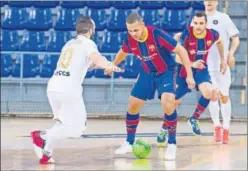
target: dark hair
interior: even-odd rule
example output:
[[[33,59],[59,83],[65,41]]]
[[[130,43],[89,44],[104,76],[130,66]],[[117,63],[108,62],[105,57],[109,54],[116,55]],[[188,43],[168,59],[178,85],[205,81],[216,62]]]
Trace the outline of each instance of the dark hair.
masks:
[[[207,23],[207,14],[206,16],[205,12],[198,12],[193,16],[200,17],[204,17],[204,18]]]
[[[80,15],[77,20],[76,27],[76,31],[78,35],[80,34],[84,34],[88,32],[89,32],[89,30],[94,28],[94,24],[91,18],[87,16]]]
[[[141,16],[136,12],[132,12],[132,13],[128,15],[126,19],[126,23],[131,24],[132,24],[138,21],[142,21],[143,20]]]

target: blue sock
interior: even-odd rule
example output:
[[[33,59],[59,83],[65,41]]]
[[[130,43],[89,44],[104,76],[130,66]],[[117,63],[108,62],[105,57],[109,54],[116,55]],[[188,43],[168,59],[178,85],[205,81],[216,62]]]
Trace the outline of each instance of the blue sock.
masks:
[[[170,115],[165,114],[164,118],[164,122],[163,126],[164,125],[167,127],[168,131],[168,143],[171,144],[176,144],[176,135],[177,119],[177,112],[176,110]]]
[[[202,113],[204,112],[210,101],[210,99],[207,99],[202,96],[201,96],[199,100],[198,104],[194,113],[192,117],[194,119],[199,119]]]
[[[129,144],[133,144],[135,140],[136,129],[138,125],[139,121],[139,113],[134,115],[130,114],[127,111],[126,117],[126,121],[127,135],[127,139],[126,139]]]

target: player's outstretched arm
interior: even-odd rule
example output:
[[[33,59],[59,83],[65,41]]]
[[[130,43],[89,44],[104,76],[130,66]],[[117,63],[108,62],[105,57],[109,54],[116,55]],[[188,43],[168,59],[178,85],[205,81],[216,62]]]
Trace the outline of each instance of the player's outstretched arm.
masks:
[[[191,89],[195,87],[195,83],[193,77],[193,75],[191,67],[191,62],[190,62],[188,54],[186,50],[181,44],[177,43],[176,47],[174,48],[173,52],[179,55],[181,61],[185,67],[187,74],[187,80],[189,88],[191,88]]]
[[[98,52],[94,52],[90,54],[89,57],[95,65],[103,68],[106,69],[116,72],[123,72],[123,70],[115,65],[111,62],[107,60],[104,56],[100,55]]]
[[[223,43],[221,39],[220,39],[215,43],[217,43],[217,47],[220,55],[221,60],[221,64],[220,68],[222,73],[225,73],[227,65],[226,66],[226,62],[224,56],[224,47]]]

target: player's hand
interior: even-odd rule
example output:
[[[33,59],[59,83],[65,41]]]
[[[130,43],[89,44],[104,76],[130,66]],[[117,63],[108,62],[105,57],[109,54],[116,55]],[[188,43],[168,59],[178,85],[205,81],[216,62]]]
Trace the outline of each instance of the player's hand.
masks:
[[[227,63],[223,60],[222,59],[220,66],[220,71],[223,75],[226,71],[227,67]]]
[[[188,77],[187,76],[186,81],[188,85],[188,88],[191,89],[193,89],[195,86],[195,82],[193,78],[194,77]]]
[[[193,68],[202,69],[206,68],[205,67],[204,63],[206,63],[202,60],[198,60],[194,62],[193,61],[192,66]]]
[[[228,53],[227,62],[228,66],[231,68],[235,65],[235,61],[234,54],[233,53],[229,51]]]
[[[178,41],[180,38],[182,34],[181,32],[177,33],[173,36],[174,39]]]
[[[105,69],[104,71],[104,75],[109,75],[110,77],[113,73],[113,70],[111,69]]]
[[[111,71],[114,72],[123,72],[125,71],[112,63],[110,63],[108,68],[106,69]]]

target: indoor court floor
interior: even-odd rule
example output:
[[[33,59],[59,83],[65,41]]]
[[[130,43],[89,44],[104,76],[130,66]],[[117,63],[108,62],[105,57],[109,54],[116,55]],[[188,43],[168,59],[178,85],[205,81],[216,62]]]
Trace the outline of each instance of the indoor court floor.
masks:
[[[38,160],[33,150],[33,146],[29,135],[31,130],[40,129],[46,129],[51,127],[55,122],[51,119],[27,119],[1,118],[1,170],[247,170],[247,122],[232,122],[231,127],[231,135],[229,145],[224,145],[213,141],[212,130],[212,122],[208,121],[200,121],[202,136],[196,137],[192,135],[191,130],[185,121],[179,121],[178,125],[177,152],[177,157],[175,161],[165,161],[163,158],[165,148],[158,148],[156,145],[156,135],[163,121],[155,120],[147,120],[141,119],[137,132],[138,138],[143,138],[152,143],[152,151],[150,155],[147,159],[137,159],[131,154],[120,156],[114,154],[115,149],[119,147],[121,143],[125,140],[125,120],[98,120],[94,119],[88,120],[87,124],[88,128],[82,138],[61,140],[56,146],[53,157],[56,163],[53,165],[39,165]]]

